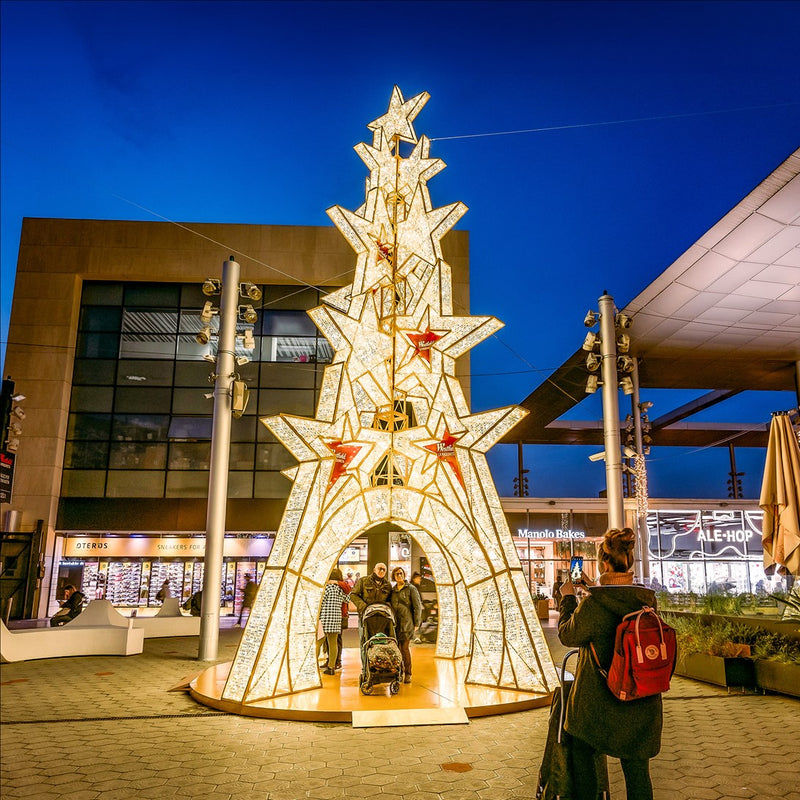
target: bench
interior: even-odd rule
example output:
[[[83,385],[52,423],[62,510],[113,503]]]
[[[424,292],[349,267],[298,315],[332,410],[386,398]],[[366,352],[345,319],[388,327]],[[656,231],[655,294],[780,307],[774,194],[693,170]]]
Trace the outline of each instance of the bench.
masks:
[[[151,617],[137,617],[134,621],[134,628],[141,628],[144,632],[144,638],[152,638],[186,636],[197,636],[200,632],[201,618],[182,614],[178,598],[166,598],[157,614]]]
[[[0,619],[0,660],[4,662],[13,662],[48,658],[91,655],[113,655],[128,656],[142,653],[144,634],[142,630],[127,626],[111,625],[95,625],[83,626],[79,624],[82,614],[64,626],[53,628],[40,628],[10,631]]]

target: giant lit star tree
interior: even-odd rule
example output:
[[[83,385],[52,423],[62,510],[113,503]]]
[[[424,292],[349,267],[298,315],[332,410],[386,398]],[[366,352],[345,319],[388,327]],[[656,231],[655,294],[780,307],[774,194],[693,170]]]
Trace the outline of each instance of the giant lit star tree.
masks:
[[[441,239],[468,210],[461,202],[434,209],[426,183],[446,165],[429,155],[430,140],[416,136],[412,122],[430,97],[426,92],[406,101],[395,86],[387,113],[371,123],[373,144],[360,143],[355,149],[369,170],[365,203],[354,212],[336,206],[327,213],[358,255],[353,283],[325,296],[324,304],[308,313],[335,350],[331,365],[326,366],[315,418],[282,414],[262,420],[300,463],[284,473],[294,482],[256,600],[222,696],[247,703],[321,685],[315,651],[317,624],[324,583],[346,545],[375,525],[389,522],[412,533],[426,553],[436,577],[440,618],[437,657],[470,657],[465,682],[547,693],[556,685],[556,675],[484,453],[520,420],[525,412],[516,406],[471,414],[455,371],[456,360],[502,326],[495,318],[454,314],[450,266],[442,259]]]

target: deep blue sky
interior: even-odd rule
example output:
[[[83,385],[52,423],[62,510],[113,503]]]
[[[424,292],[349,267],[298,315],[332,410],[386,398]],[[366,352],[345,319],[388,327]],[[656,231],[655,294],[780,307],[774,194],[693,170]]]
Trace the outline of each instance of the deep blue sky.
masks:
[[[355,209],[362,201],[365,169],[351,147],[370,137],[365,124],[385,112],[393,83],[408,97],[426,89],[433,97],[417,119],[416,130],[434,139],[433,153],[449,165],[429,186],[436,205],[462,200],[471,208],[459,226],[471,231],[472,313],[496,315],[507,324],[498,337],[472,350],[472,399],[476,410],[519,402],[583,340],[583,315],[606,288],[622,307],[800,145],[800,82],[796,55],[800,4],[792,2],[631,3],[379,2],[21,2],[2,0],[2,173],[2,349],[4,353],[21,221],[24,216],[154,220],[133,202],[174,221],[329,225],[325,209],[335,203]],[[650,487],[652,496],[725,496],[728,464],[726,447],[694,452],[655,447],[651,456]],[[524,452],[535,496],[593,496],[604,486],[604,468],[585,459],[594,448],[528,448]],[[711,419],[766,423],[770,411],[791,407],[794,393],[744,396],[713,411]],[[759,495],[763,451],[736,451],[747,497]],[[504,445],[489,453],[500,494],[509,494],[517,451]],[[572,411],[575,418],[599,419],[599,393]],[[661,415],[688,398],[659,392],[652,414]],[[471,135],[546,128],[534,133],[476,137]]]

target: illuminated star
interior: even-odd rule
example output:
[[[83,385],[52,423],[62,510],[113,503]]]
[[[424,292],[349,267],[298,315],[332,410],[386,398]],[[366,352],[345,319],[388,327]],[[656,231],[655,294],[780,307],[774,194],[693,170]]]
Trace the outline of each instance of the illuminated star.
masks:
[[[328,489],[341,477],[347,472],[347,468],[350,463],[362,448],[354,445],[345,445],[339,440],[327,443],[328,448],[333,452],[335,457],[333,470],[328,485]]]
[[[399,88],[396,85],[393,89],[388,110],[386,114],[368,124],[369,129],[377,132],[382,129],[386,141],[391,140],[396,134],[401,140],[415,144],[417,140],[412,123],[430,97],[429,93],[423,92],[405,102]]]
[[[455,444],[459,439],[451,435],[446,426],[442,440],[423,447],[431,452],[436,456],[437,460],[448,463],[453,470],[460,484],[464,486],[460,468],[458,464],[455,448]]]
[[[428,327],[426,331],[422,333],[412,333],[406,334],[414,347],[414,353],[412,358],[418,356],[426,361],[430,364],[431,358],[430,352],[432,346],[443,337],[437,334]]]

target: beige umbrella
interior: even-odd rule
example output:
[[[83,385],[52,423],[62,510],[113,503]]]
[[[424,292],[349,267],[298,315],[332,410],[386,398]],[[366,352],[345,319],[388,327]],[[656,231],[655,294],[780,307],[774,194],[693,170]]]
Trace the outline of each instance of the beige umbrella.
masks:
[[[763,525],[763,560],[765,572],[772,575],[776,570],[782,574],[800,575],[800,445],[787,412],[777,412],[772,415],[764,476],[759,503],[764,512]]]

